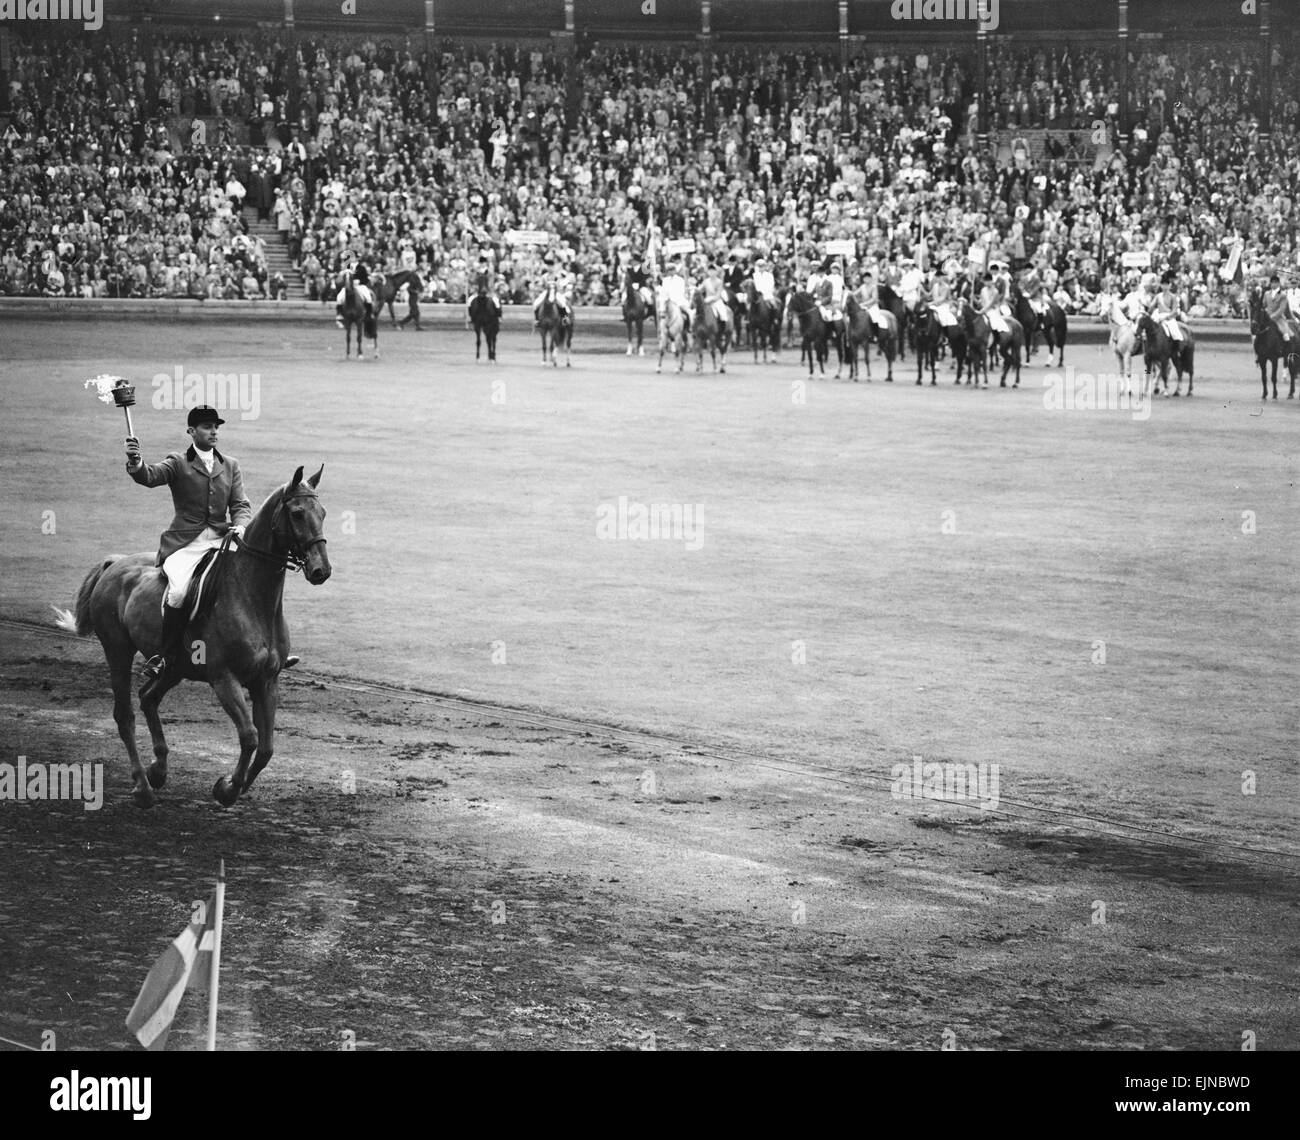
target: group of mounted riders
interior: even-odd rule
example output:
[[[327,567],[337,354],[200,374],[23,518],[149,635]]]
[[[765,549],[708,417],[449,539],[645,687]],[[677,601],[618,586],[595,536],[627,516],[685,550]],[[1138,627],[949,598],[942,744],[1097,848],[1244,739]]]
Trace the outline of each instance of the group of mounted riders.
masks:
[[[1051,349],[1064,351],[1065,313],[1034,269],[1015,282],[1006,263],[993,260],[979,279],[962,272],[955,260],[929,275],[908,257],[893,265],[867,260],[859,265],[829,254],[801,282],[793,272],[779,285],[772,263],[760,255],[751,262],[733,252],[725,264],[717,259],[704,261],[695,280],[680,254],[671,258],[657,286],[641,254],[633,254],[623,277],[623,314],[628,333],[627,355],[642,352],[642,324],[651,315],[659,325],[661,349],[676,342],[680,354],[703,314],[710,327],[716,322],[725,344],[738,343],[745,328],[755,357],[779,350],[782,326],[793,332],[796,321],[811,375],[815,361],[823,370],[831,346],[856,380],[859,346],[870,376],[868,346],[875,344],[888,362],[891,381],[893,360],[912,347],[918,352],[918,368],[929,363],[933,380],[935,358],[951,347],[960,373],[969,356],[968,338],[983,354],[1002,352],[1006,369],[1019,366],[1019,352],[1042,330]]]

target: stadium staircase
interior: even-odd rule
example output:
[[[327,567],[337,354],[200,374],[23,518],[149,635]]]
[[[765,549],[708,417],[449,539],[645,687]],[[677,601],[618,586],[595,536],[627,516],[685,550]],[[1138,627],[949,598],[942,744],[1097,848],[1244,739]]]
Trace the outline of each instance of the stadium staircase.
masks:
[[[246,205],[240,214],[250,236],[261,237],[266,251],[268,279],[279,271],[286,283],[288,300],[306,300],[306,291],[301,273],[293,267],[287,245],[282,241],[274,221],[258,221],[256,207]]]

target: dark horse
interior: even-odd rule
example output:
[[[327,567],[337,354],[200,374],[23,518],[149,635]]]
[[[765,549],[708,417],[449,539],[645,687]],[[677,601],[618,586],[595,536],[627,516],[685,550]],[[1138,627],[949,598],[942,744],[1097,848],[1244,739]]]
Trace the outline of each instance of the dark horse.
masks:
[[[905,359],[905,351],[907,336],[914,334],[912,316],[901,297],[890,284],[880,284],[878,288],[878,301],[880,308],[893,315],[898,327],[898,355],[900,360]]]
[[[692,328],[697,356],[697,372],[703,372],[703,354],[705,347],[709,350],[715,372],[726,373],[726,355],[731,339],[731,325],[729,321],[720,321],[712,304],[706,301],[703,288],[696,288],[692,298],[693,321]],[[719,368],[719,356],[722,362]]]
[[[1288,321],[1291,332],[1290,340],[1284,339],[1276,323],[1264,310],[1262,290],[1256,285],[1249,294],[1250,326],[1256,358],[1260,371],[1264,399],[1268,399],[1268,363],[1272,364],[1273,399],[1277,400],[1277,376],[1279,360],[1283,360],[1290,379],[1289,400],[1295,397],[1297,376],[1300,372],[1300,322]]]
[[[749,342],[754,354],[754,359],[757,364],[761,345],[764,363],[768,363],[768,349],[772,350],[774,363],[780,346],[781,306],[760,295],[750,279],[745,284],[747,301]]]
[[[1156,371],[1162,392],[1157,394],[1167,394],[1167,381],[1169,368],[1172,363],[1176,373],[1175,397],[1180,396],[1183,373],[1187,373],[1189,387],[1187,396],[1193,395],[1194,344],[1190,329],[1180,323],[1179,327],[1186,338],[1180,341],[1169,336],[1162,322],[1157,322],[1148,314],[1143,314],[1138,322],[1138,333],[1143,342],[1145,369],[1148,377]]]
[[[402,319],[400,323],[404,326],[407,321],[413,318],[419,331],[418,297],[423,287],[423,283],[416,270],[399,270],[390,277],[378,277],[372,280],[372,287],[376,297],[376,304],[380,314],[386,306],[390,316],[390,324],[395,328],[399,323],[395,315],[395,304],[396,298],[403,284],[407,285],[409,290],[413,291],[417,299],[416,305],[413,311]]]
[[[633,355],[634,349],[633,335],[635,332],[635,350],[637,354],[644,355],[643,341],[644,325],[647,318],[651,316],[653,309],[648,305],[639,287],[628,284],[623,301],[622,315],[627,331],[628,341],[626,355]]]
[[[1063,366],[1065,344],[1068,332],[1068,325],[1066,314],[1054,300],[1048,299],[1046,311],[1040,313],[1020,290],[1018,284],[1012,284],[1012,302],[1013,312],[1024,328],[1028,343],[1028,353],[1026,364],[1036,350],[1035,339],[1038,333],[1042,331],[1048,350],[1047,367],[1053,367],[1052,355],[1059,353],[1055,366]]]
[[[290,666],[288,629],[281,609],[285,568],[300,568],[311,584],[320,585],[332,575],[323,533],[324,511],[316,491],[323,469],[304,482],[300,466],[289,482],[272,493],[254,515],[237,547],[215,557],[224,562],[204,615],[191,622],[185,641],[194,650],[165,671],[151,694],[140,702],[152,739],[155,762],[144,770],[137,750],[131,689],[132,665],[136,651],[148,656],[159,651],[165,578],[152,553],[110,557],[91,569],[80,587],[73,612],[58,611],[60,627],[83,636],[95,633],[103,646],[114,696],[114,717],[128,754],[135,800],[142,807],[150,807],[167,777],[168,748],[159,716],[159,703],[168,690],[184,679],[208,681],[237,728],[241,752],[233,778],[220,777],[212,795],[227,808],[250,786],[272,757],[280,669]]]
[[[485,293],[477,293],[471,300],[469,306],[469,315],[474,330],[476,342],[476,361],[480,359],[483,342],[486,338],[489,362],[496,362],[496,350],[500,324],[500,314],[491,297]]]
[[[814,355],[821,374],[825,375],[825,366],[828,356],[829,330],[815,299],[810,293],[803,291],[794,294],[788,303],[789,318],[798,320],[801,339],[801,362],[805,353],[808,359],[809,377],[814,373]]]
[[[932,386],[936,384],[935,365],[939,347],[946,343],[952,353],[956,366],[956,385],[961,383],[964,368],[967,363],[967,347],[965,330],[961,321],[946,326],[941,322],[933,307],[923,302],[918,308],[916,314],[917,327],[918,385],[922,383],[922,373],[928,361]]]
[[[374,355],[378,356],[377,341],[377,330],[378,322],[373,312],[368,317],[365,313],[365,305],[356,289],[353,277],[349,274],[346,280],[342,314],[345,330],[345,357],[350,357],[353,328],[356,330],[357,354],[359,360],[363,355],[362,332],[372,340]]]
[[[860,346],[867,373],[867,380],[871,379],[870,360],[871,346],[877,335],[877,328],[867,308],[862,305],[854,292],[846,296],[844,310],[844,340],[850,379],[854,382],[858,381],[857,353]],[[892,364],[896,350],[891,343],[888,354],[889,377],[892,381]]]
[[[966,338],[970,380],[978,387],[980,372],[984,374],[984,386],[988,387],[988,373],[987,362],[991,351],[997,351],[1004,361],[999,385],[1005,388],[1008,371],[1014,366],[1016,375],[1013,387],[1019,387],[1022,350],[1025,344],[1025,329],[1015,317],[1005,318],[1008,329],[1006,333],[994,331],[987,316],[976,311],[968,299],[962,301],[962,323]]]
[[[557,365],[556,350],[562,346],[566,353],[566,368],[571,366],[570,356],[572,335],[572,316],[562,310],[557,300],[554,288],[548,288],[543,296],[540,306],[537,326],[541,335],[543,363],[550,362],[553,367]]]

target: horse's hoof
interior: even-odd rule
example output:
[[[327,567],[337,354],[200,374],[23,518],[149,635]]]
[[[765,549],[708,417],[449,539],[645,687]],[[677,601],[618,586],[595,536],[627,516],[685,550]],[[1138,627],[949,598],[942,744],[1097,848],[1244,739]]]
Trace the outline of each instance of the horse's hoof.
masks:
[[[160,789],[165,786],[167,778],[167,769],[154,761],[146,770],[146,774],[147,780],[150,786],[155,789]]]
[[[626,350],[625,355],[629,356],[633,356],[633,348],[629,345]]]
[[[213,788],[213,797],[224,807],[232,807],[239,797],[239,791],[235,789],[229,780],[223,776],[217,780]]]
[[[643,357],[645,355],[643,347],[638,350],[638,355]]]
[[[153,807],[156,802],[156,797],[146,781],[137,784],[133,790],[133,799],[138,807],[146,809]]]

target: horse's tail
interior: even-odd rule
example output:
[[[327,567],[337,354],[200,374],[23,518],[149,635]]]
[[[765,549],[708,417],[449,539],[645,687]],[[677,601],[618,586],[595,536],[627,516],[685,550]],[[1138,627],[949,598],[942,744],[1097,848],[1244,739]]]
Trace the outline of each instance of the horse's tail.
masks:
[[[50,605],[56,614],[55,625],[67,632],[86,637],[92,630],[90,615],[90,602],[91,596],[104,571],[122,556],[113,554],[89,571],[78,591],[73,611]]]

